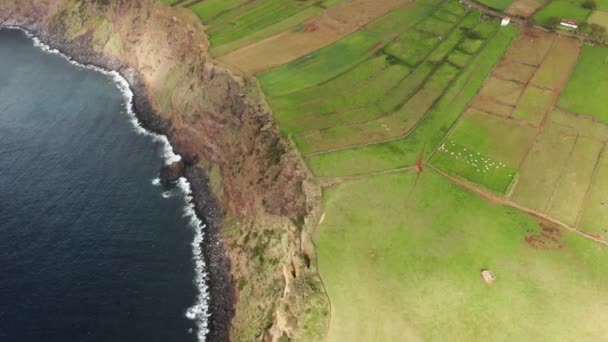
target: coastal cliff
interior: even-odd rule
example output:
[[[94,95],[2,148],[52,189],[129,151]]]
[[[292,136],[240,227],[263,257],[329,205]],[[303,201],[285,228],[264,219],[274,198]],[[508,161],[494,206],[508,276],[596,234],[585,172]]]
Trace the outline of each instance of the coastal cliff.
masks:
[[[207,54],[209,44],[199,20],[187,11],[168,7],[155,0],[0,0],[0,25],[20,26],[34,33],[45,43],[60,50],[80,62],[119,71],[129,82],[135,94],[134,105],[139,119],[147,129],[167,135],[174,149],[184,160],[185,174],[191,183],[198,215],[207,221],[204,246],[211,296],[208,341],[236,340],[251,341],[321,340],[328,324],[328,302],[317,272],[311,233],[318,220],[321,192],[291,144],[281,136],[254,80],[237,75],[210,59]]]

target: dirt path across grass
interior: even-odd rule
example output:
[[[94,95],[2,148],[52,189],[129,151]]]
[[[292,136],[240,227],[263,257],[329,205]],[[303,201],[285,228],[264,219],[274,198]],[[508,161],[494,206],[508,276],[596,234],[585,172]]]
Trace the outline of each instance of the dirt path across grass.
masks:
[[[218,57],[218,60],[247,74],[251,75],[288,62],[317,50],[333,43],[349,34],[354,32],[379,17],[400,6],[412,3],[412,0],[351,0],[331,7],[315,17],[304,22],[301,30],[288,30],[271,37],[233,51],[225,55]]]
[[[536,210],[528,208],[483,189],[457,177],[448,174],[440,170],[429,164],[425,165],[448,179],[453,183],[475,193],[485,199],[497,204],[512,207],[528,214],[542,219],[560,226],[570,231],[601,244],[608,246],[608,242],[597,238],[591,235],[577,229],[563,222]]]

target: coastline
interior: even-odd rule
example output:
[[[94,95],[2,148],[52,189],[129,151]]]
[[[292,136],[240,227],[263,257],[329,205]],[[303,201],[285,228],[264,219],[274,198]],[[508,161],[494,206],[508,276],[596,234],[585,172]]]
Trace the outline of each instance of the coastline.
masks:
[[[186,164],[185,176],[180,178],[176,184],[183,194],[185,202],[184,213],[189,219],[194,232],[192,244],[196,278],[193,280],[198,292],[196,302],[184,313],[187,318],[195,321],[198,328],[197,336],[200,341],[228,341],[231,320],[234,313],[235,297],[232,279],[230,275],[230,263],[227,257],[221,233],[221,222],[223,213],[208,185],[209,180],[202,169]],[[57,54],[75,66],[93,70],[109,77],[122,93],[125,107],[137,134],[149,135],[154,140],[164,145],[163,162],[167,165],[182,158],[179,153],[175,153],[169,132],[169,124],[153,110],[148,98],[146,87],[134,68],[103,55],[87,51],[86,47],[73,46],[72,42],[64,41],[58,34],[16,23],[7,24],[0,21],[0,29],[10,29],[22,31],[33,41],[34,45],[46,53]]]
[[[199,280],[209,287],[209,319],[207,341],[241,340],[322,340],[327,330],[327,317],[316,313],[328,311],[329,302],[318,272],[312,235],[322,213],[322,193],[320,185],[306,165],[293,143],[282,134],[255,79],[234,71],[208,56],[209,42],[199,18],[189,11],[168,7],[155,0],[140,0],[125,2],[91,2],[81,1],[33,2],[17,0],[0,5],[0,23],[20,27],[34,33],[42,41],[82,64],[93,65],[120,73],[133,91],[133,107],[141,125],[152,132],[165,135],[176,153],[181,154],[183,163],[163,167],[160,178],[166,179],[168,169],[175,177],[185,176],[190,184],[192,203],[190,211],[206,221],[203,255],[209,277]],[[202,246],[196,241],[194,248]]]

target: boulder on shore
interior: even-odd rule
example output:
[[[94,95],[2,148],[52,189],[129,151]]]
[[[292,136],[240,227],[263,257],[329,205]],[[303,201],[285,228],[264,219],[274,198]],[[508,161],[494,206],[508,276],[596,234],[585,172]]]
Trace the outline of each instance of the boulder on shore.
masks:
[[[185,165],[183,160],[181,160],[168,165],[164,165],[160,170],[160,174],[159,178],[163,184],[167,184],[175,182],[184,175],[185,171]]]

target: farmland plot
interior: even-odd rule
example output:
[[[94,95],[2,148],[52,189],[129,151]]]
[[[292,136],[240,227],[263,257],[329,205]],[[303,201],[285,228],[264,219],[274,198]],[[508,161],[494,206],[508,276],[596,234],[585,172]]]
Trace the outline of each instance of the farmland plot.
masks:
[[[470,105],[473,110],[468,110],[429,162],[443,171],[463,178],[500,194],[507,194],[519,168],[531,147],[541,125],[554,106],[556,100],[565,85],[565,81],[578,56],[578,46],[574,40],[549,36],[541,32],[527,30],[522,33],[493,72]],[[516,189],[515,198],[529,198],[519,192],[548,196],[550,185],[527,184],[529,171],[541,174],[545,171],[540,169],[546,160],[540,158],[529,164],[525,164]],[[549,151],[557,146],[551,139],[552,135],[546,134],[532,152]],[[535,45],[540,46],[543,54],[522,55],[513,49],[531,49]],[[537,199],[521,200],[522,203],[536,209],[542,203]],[[522,65],[523,71],[512,75],[509,70],[515,70]],[[553,179],[549,176],[540,180],[551,183]],[[566,76],[551,75],[558,70]],[[569,53],[561,53],[564,48],[570,49]],[[546,158],[554,158],[550,153]]]
[[[311,156],[305,158],[316,175],[323,177],[335,177],[362,174],[406,167],[414,165],[420,157],[426,158],[441,141],[472,98],[473,98],[495,63],[501,58],[506,49],[518,32],[514,26],[510,26],[499,31],[489,40],[487,44],[463,71],[424,119],[420,123],[410,134],[403,138],[384,143],[370,145]]]
[[[425,31],[430,27],[426,25],[419,25],[405,32],[384,48],[382,52],[391,64],[402,64],[413,69],[409,74],[386,70],[357,86],[366,93],[351,90],[343,95],[329,94],[331,101],[312,108],[305,103],[285,110],[283,115],[278,108],[277,115],[281,122],[281,116],[290,116],[294,130],[296,143],[304,155],[354,147],[400,137],[408,133],[430,110],[475,55],[458,48],[459,44],[449,39],[428,41],[429,33]],[[498,27],[479,20],[479,13],[474,11],[459,17],[453,13],[460,21],[448,24],[451,30],[441,29],[447,36],[468,30],[480,30],[479,36],[490,36]],[[321,124],[326,123],[321,129],[305,131],[311,125],[298,125],[299,120],[308,122],[308,118],[322,116],[321,120],[312,120]],[[448,52],[443,54],[444,63],[425,61],[438,49]],[[384,74],[389,74],[392,79],[402,77],[398,83],[384,81],[378,78]],[[418,49],[399,50],[397,46],[418,46]],[[438,21],[433,15],[421,23]],[[469,40],[463,33],[459,38],[461,43]],[[362,117],[360,109],[364,109],[370,116]],[[476,19],[478,24],[472,24],[471,18]],[[443,48],[444,44],[448,45],[452,51]],[[339,124],[329,127],[330,121]],[[483,45],[486,40],[476,39]],[[378,97],[373,96],[376,89]],[[278,101],[270,99],[271,104]],[[353,115],[353,108],[357,114]]]

